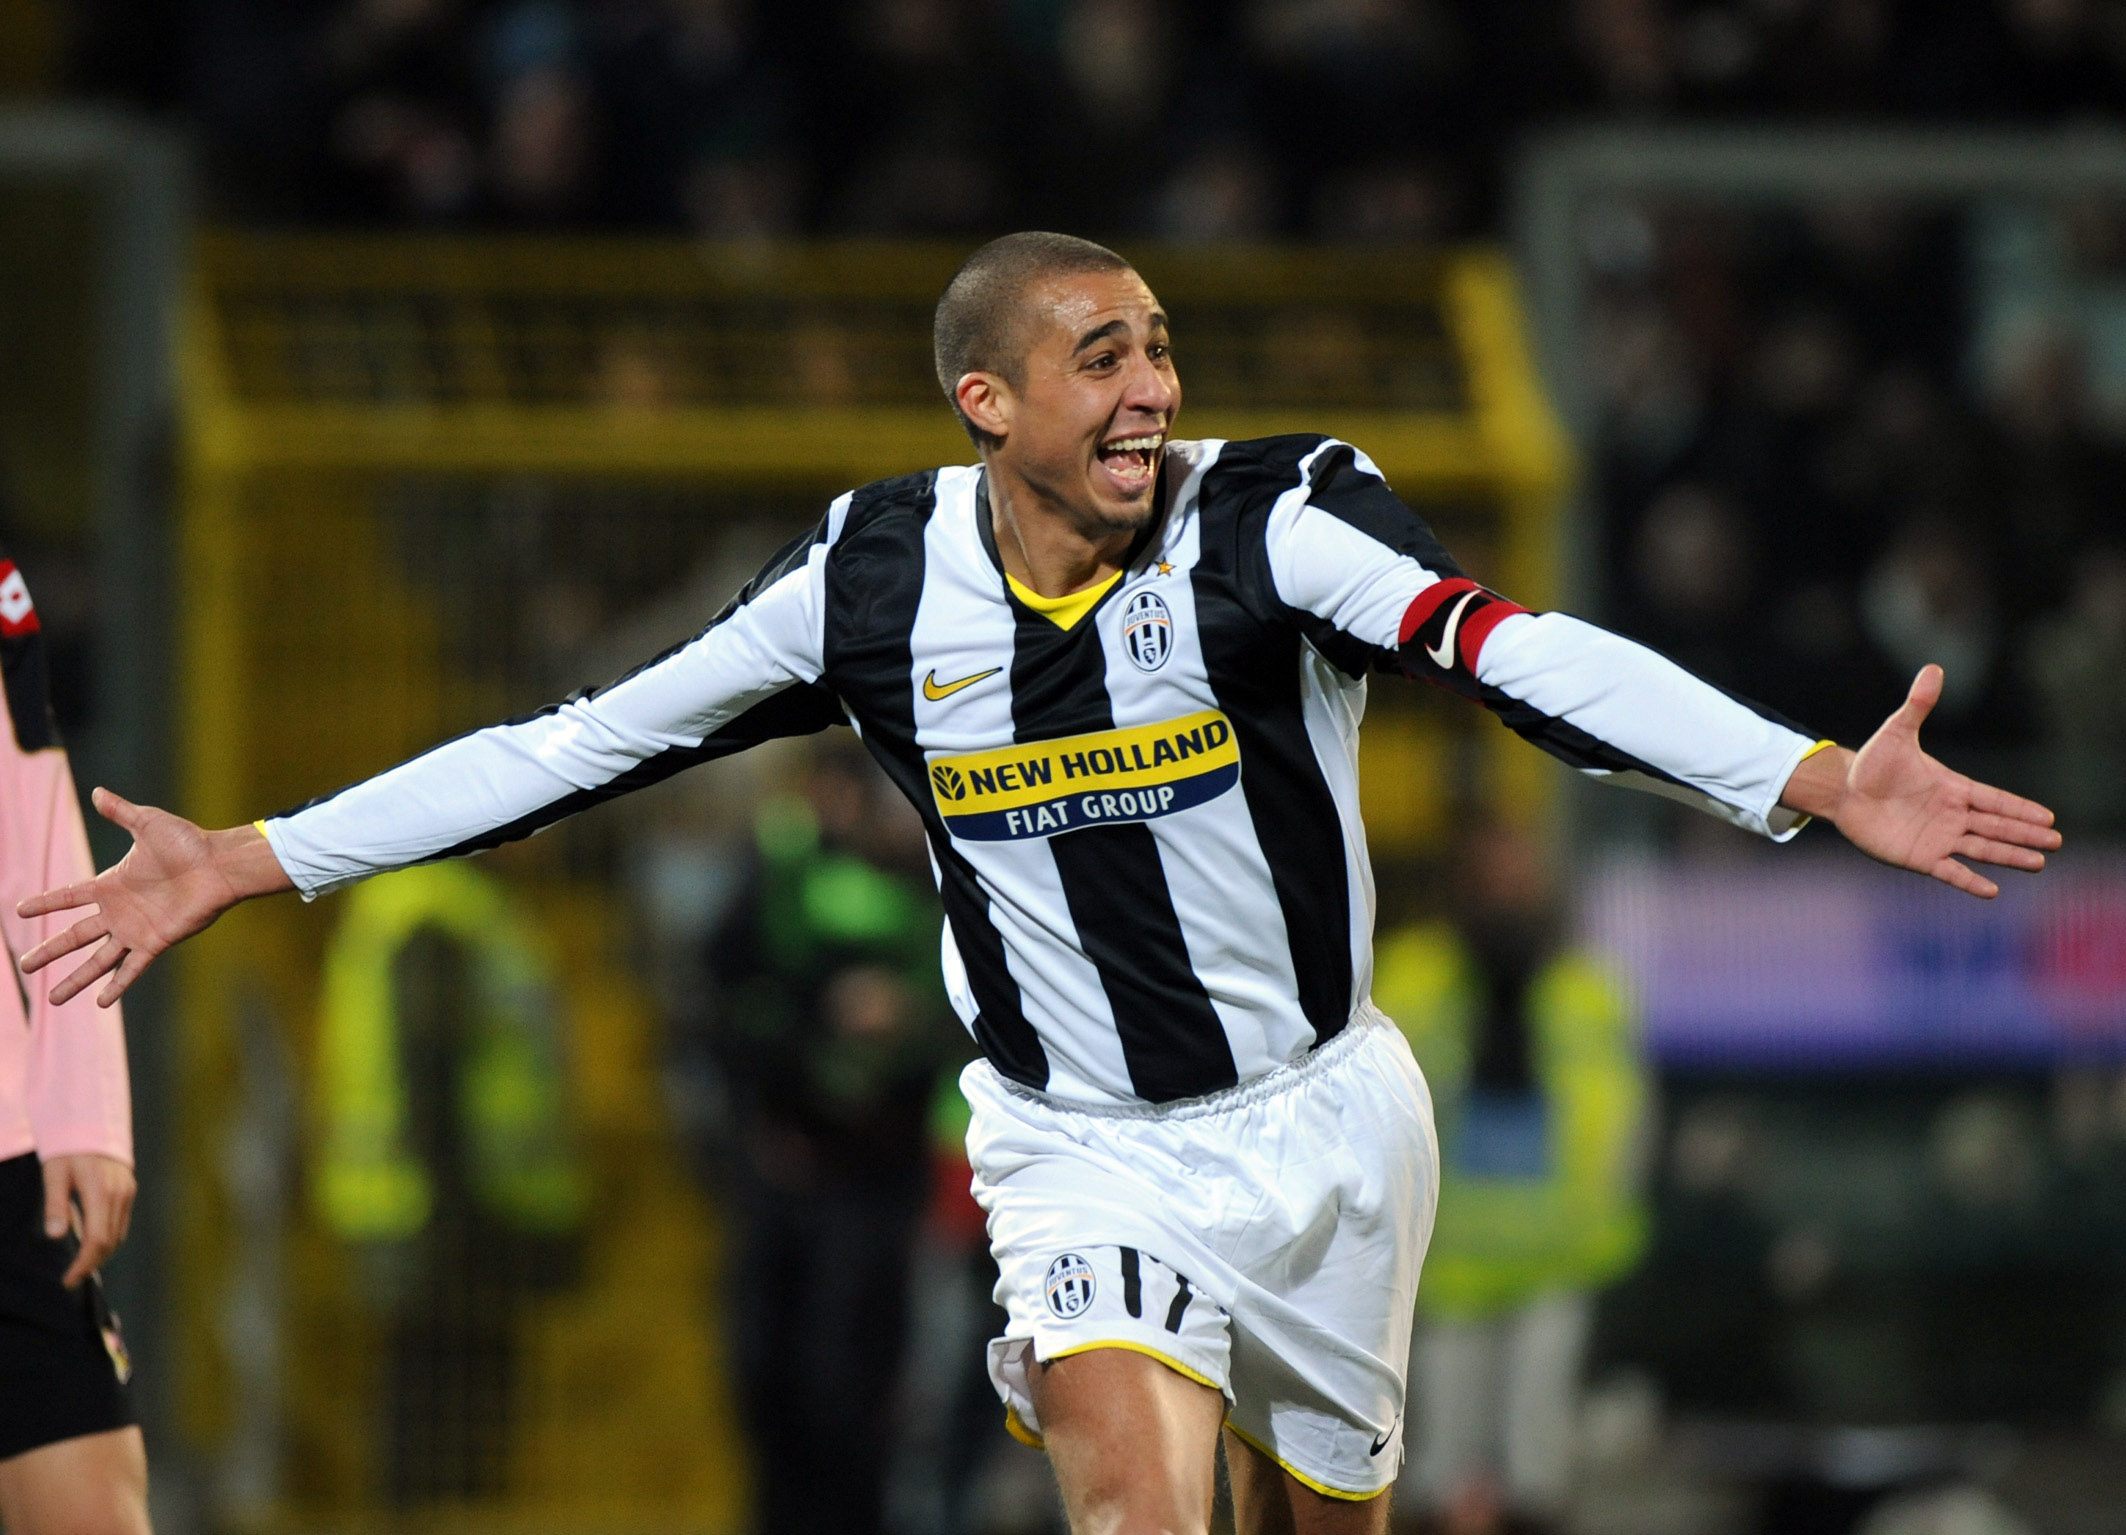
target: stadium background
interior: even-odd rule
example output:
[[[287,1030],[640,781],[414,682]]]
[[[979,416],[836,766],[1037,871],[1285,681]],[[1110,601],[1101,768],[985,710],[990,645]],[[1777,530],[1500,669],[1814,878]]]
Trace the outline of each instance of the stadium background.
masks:
[[[222,824],[283,807],[466,727],[615,673],[699,625],[771,547],[851,483],[966,454],[927,372],[928,307],[958,256],[988,232],[1059,226],[1120,244],[1175,313],[1191,435],[1326,429],[1360,442],[1478,575],[1526,601],[1584,610],[1845,741],[1858,741],[1921,659],[1947,661],[1952,685],[1927,739],[1949,761],[2055,803],[2075,848],[2044,881],[1985,911],[1880,878],[1819,831],[1781,853],[1631,796],[1588,793],[1453,699],[1376,687],[1363,772],[1387,923],[1435,916],[1455,900],[1455,828],[1484,811],[1530,826],[1559,851],[1585,932],[1631,970],[1659,1092],[1645,1160],[1653,1233],[1637,1269],[1603,1296],[1590,1368],[1574,1529],[1847,1530],[1892,1492],[1954,1482],[2038,1532],[2120,1529],[2126,1441],[2126,868],[2106,851],[2126,823],[2126,12],[2108,0],[1491,0],[864,0],[793,8],[713,0],[0,0],[1,536],[32,576],[81,776]],[[326,958],[347,898],[240,911],[191,948],[132,1009],[144,1204],[113,1286],[135,1334],[164,1530],[741,1528],[748,1484],[716,1294],[728,1254],[716,1170],[689,1165],[714,1110],[682,1059],[707,927],[785,757],[709,767],[493,859],[555,977],[568,1136],[587,1191],[558,1259],[511,1253],[515,1292],[450,1280],[468,1365],[413,1391],[390,1368],[377,1233],[323,1199]],[[892,1488],[898,1527],[936,1530],[951,1496],[938,1432],[971,1314],[943,1223],[926,1239]],[[977,1528],[1045,1528],[1040,1476],[998,1433],[978,1459]]]

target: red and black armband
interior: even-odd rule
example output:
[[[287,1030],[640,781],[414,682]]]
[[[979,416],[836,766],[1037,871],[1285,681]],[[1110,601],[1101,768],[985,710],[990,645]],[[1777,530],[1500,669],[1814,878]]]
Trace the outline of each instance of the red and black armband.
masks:
[[[1399,657],[1406,674],[1473,696],[1478,694],[1477,669],[1483,645],[1498,624],[1508,617],[1530,611],[1466,579],[1457,577],[1438,581],[1421,592],[1405,611],[1399,630]]]

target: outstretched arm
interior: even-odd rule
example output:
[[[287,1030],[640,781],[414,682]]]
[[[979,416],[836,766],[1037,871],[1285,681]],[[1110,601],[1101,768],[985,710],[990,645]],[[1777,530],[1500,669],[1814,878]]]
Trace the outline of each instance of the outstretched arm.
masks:
[[[336,794],[258,825],[209,831],[166,811],[133,805],[97,789],[96,808],[135,837],[127,857],[97,878],[33,897],[19,908],[27,916],[97,908],[22,958],[27,973],[85,948],[89,956],[52,989],[56,1003],[109,976],[96,1000],[109,1006],[156,957],[245,899],[292,888],[311,898],[390,869],[478,851],[533,834],[567,815],[769,738],[814,732],[840,719],[839,705],[821,682],[821,575],[826,548],[849,502],[845,496],[815,532],[788,545],[701,634],[603,690],[455,740]]]
[[[2044,867],[2044,852],[2060,847],[2062,840],[2046,807],[1956,773],[1921,750],[1917,731],[1941,695],[1942,668],[1928,664],[1915,679],[1905,702],[1857,753],[1837,746],[1814,754],[1794,771],[1780,797],[1781,806],[1832,822],[1856,846],[1881,862],[1927,874],[1970,894],[1989,899],[1998,894],[1998,886],[1957,859],[2034,872]]]
[[[1992,897],[1998,888],[1958,858],[2034,871],[2061,841],[2045,808],[1956,774],[1921,751],[1916,732],[1940,694],[1941,670],[1924,668],[1905,703],[1859,752],[1813,746],[1810,738],[1768,711],[1723,693],[1652,650],[1563,613],[1532,613],[1465,578],[1419,518],[1394,497],[1371,464],[1344,443],[1293,439],[1308,451],[1293,464],[1291,485],[1268,516],[1264,537],[1272,600],[1294,615],[1317,648],[1351,672],[1366,664],[1387,666],[1464,694],[1496,713],[1508,727],[1587,776],[1675,799],[1782,841],[1812,815],[1829,820],[1871,857],[1930,875],[1976,896]]]

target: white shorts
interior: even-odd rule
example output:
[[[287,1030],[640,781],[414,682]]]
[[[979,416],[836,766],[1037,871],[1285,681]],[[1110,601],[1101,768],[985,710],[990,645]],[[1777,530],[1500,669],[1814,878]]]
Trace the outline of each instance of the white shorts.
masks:
[[[1040,1429],[1029,1386],[1033,1364],[1105,1346],[1144,1352],[1227,1396],[1229,1428],[1319,1493],[1356,1499],[1374,1496],[1394,1483],[1402,1458],[1401,1424],[1414,1298],[1438,1198],[1438,1156],[1429,1092],[1401,1033],[1368,1004],[1332,1042],[1296,1063],[1226,1092],[1166,1106],[1070,1106],[1010,1083],[981,1060],[964,1071],[961,1084],[973,1110],[967,1145],[1000,1276],[995,1298],[1010,1316],[1005,1335],[989,1345],[990,1372],[1016,1433],[1038,1445]]]

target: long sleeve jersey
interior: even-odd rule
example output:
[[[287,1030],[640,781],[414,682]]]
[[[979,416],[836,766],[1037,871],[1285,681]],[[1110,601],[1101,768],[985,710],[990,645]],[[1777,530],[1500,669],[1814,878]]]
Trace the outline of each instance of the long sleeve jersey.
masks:
[[[24,579],[11,560],[0,555],[0,676],[4,676],[8,727],[0,732],[0,927],[13,960],[75,920],[78,913],[28,920],[15,916],[15,903],[31,894],[88,879],[95,873],[66,755],[60,747],[48,704],[46,663],[36,611]],[[131,1164],[133,1154],[128,1070],[120,1009],[97,1007],[93,989],[56,1008],[46,999],[55,977],[43,973],[24,982],[18,974],[13,984],[0,985],[0,1159],[34,1152],[44,1158],[93,1152]]]
[[[485,849],[717,755],[846,720],[925,819],[946,915],[942,961],[953,1005],[995,1068],[1016,1082],[1069,1100],[1156,1103],[1209,1093],[1261,1075],[1333,1037],[1367,999],[1374,894],[1358,799],[1357,738],[1369,671],[1397,670],[1468,694],[1525,737],[1588,774],[1682,798],[1767,836],[1788,836],[1799,821],[1777,801],[1811,740],[1639,646],[1567,615],[1527,611],[1470,581],[1361,453],[1330,438],[1169,443],[1158,518],[1115,580],[1069,600],[1044,600],[1008,579],[994,542],[983,470],[959,466],[883,481],[839,498],[816,529],[787,548],[700,634],[606,688],[458,740],[264,826],[277,857],[306,897],[399,865]]]

